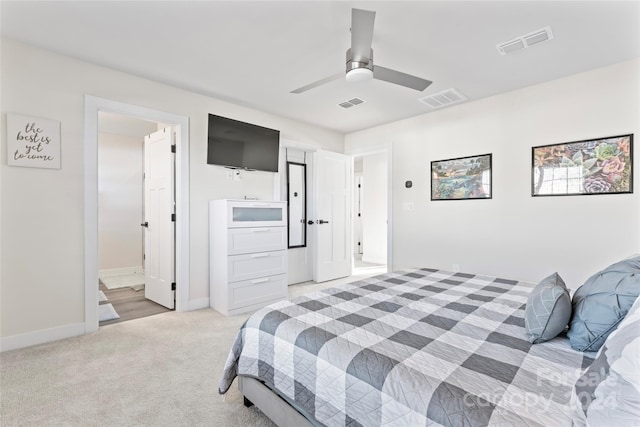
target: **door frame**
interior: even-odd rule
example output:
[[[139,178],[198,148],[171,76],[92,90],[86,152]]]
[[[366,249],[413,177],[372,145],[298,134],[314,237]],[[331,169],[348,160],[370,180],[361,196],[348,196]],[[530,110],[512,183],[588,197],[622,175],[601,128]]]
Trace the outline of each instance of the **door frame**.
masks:
[[[369,147],[363,147],[354,149],[350,149],[345,150],[345,154],[350,155],[353,159],[373,154],[376,154],[384,152],[387,156],[387,271],[393,271],[393,250],[392,252],[393,242],[392,238],[393,236],[393,195],[392,191],[393,175],[393,157],[392,142],[388,143]],[[352,182],[354,175],[352,171]],[[352,242],[354,238],[352,235]]]
[[[363,249],[362,222],[362,217],[357,214],[361,214],[362,204],[362,183],[363,181],[361,172],[355,172],[355,165],[355,156],[354,159],[353,186],[353,205],[354,209],[353,216],[353,231],[354,237],[353,242],[354,248],[353,252],[354,256],[363,254]]]
[[[85,94],[84,101],[84,269],[85,291],[85,333],[97,331],[99,326],[98,317],[98,149],[98,115],[99,111],[121,114],[146,120],[164,123],[176,127],[176,177],[175,184],[176,220],[175,263],[176,291],[176,311],[189,311],[189,154],[189,117],[182,116]]]

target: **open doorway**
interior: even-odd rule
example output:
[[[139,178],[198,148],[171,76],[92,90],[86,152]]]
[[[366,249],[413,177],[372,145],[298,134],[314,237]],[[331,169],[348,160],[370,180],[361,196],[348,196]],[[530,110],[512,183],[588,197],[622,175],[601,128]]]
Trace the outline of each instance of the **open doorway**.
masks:
[[[145,246],[152,257],[159,252],[150,246],[160,244],[148,235],[148,219],[157,217],[153,211],[159,208],[149,203],[148,188],[149,180],[144,178],[150,174],[149,165],[153,153],[145,149],[148,140],[160,130],[164,133],[172,128],[161,123],[109,112],[98,112],[98,231],[99,253],[98,266],[99,270],[98,313],[100,326],[145,317],[170,311],[173,306],[173,301],[166,307],[154,301],[153,287],[146,286],[149,281]],[[170,178],[171,205],[174,198],[173,177]],[[171,247],[169,261],[172,265],[175,258]],[[174,231],[170,230],[172,240]],[[174,281],[172,272],[170,282]],[[173,163],[172,158],[166,158]]]
[[[352,233],[352,193],[351,189],[352,173],[352,156],[285,142],[281,146],[281,167],[285,173],[281,181],[283,200],[287,200],[289,211],[289,230],[301,232],[289,235],[288,261],[288,279],[290,285],[309,281],[323,282],[351,275],[352,271],[351,239]],[[297,203],[298,209],[292,209]],[[299,215],[291,215],[297,211]]]
[[[199,304],[190,304],[189,295],[189,185],[189,118],[187,117],[85,94],[84,139],[84,222],[85,306],[85,332],[89,333],[98,330],[98,285],[99,281],[98,218],[98,112],[115,113],[170,125],[175,129],[175,202],[174,208],[175,232],[175,283],[170,283],[172,295],[175,295],[175,310],[180,311],[204,307]]]
[[[389,249],[390,235],[389,220],[391,212],[390,205],[390,158],[389,149],[347,155],[328,153],[336,157],[335,163],[347,164],[344,184],[349,194],[334,200],[347,200],[346,205],[348,226],[330,236],[330,241],[339,243],[336,248],[331,249],[329,258],[344,258],[349,267],[347,274],[338,275],[334,277],[372,275],[385,273],[392,257]],[[328,225],[336,225],[337,221],[325,218],[327,209],[320,216],[317,208],[321,205],[326,208],[328,203],[323,190],[317,186],[327,180],[317,173],[325,171],[327,165],[317,165],[315,159],[323,152],[291,143],[283,143],[281,157],[281,167],[284,172],[280,194],[288,201],[291,216],[291,203],[303,194],[307,196],[306,205],[306,214],[294,219],[295,224],[307,231],[298,235],[306,237],[302,240],[289,245],[288,252],[289,262],[288,277],[290,285],[315,281],[316,266],[314,261],[317,257],[317,239],[320,233],[329,231]],[[291,169],[305,174],[305,179],[298,178],[298,185],[292,185]],[[329,174],[333,181],[341,181],[339,173]],[[299,191],[303,183],[306,187],[304,192]]]
[[[376,153],[354,156],[353,205],[353,221],[354,239],[353,244],[354,274],[372,271],[383,273],[387,271],[388,258],[388,228],[389,194],[388,186],[389,180],[389,160],[386,150]]]
[[[313,278],[314,265],[307,260],[312,257],[311,251],[316,250],[313,241],[323,229],[320,220],[325,220],[325,215],[318,216],[313,205],[323,204],[322,191],[315,185],[324,179],[316,171],[324,169],[322,164],[317,163],[316,155],[306,155],[306,161],[302,153],[296,154],[296,150],[305,151],[297,147],[289,146],[287,155],[282,157],[290,162],[301,163],[305,160],[307,175],[307,193],[311,206],[306,217],[308,226],[307,246],[289,248],[289,273],[293,287],[289,291],[290,296],[295,296],[341,283],[346,283],[385,273],[391,264],[391,254],[388,247],[391,240],[391,230],[389,226],[391,212],[390,205],[391,194],[390,149],[384,148],[372,153],[362,153],[344,155],[333,153],[340,161],[345,160],[349,166],[346,170],[346,186],[349,194],[343,198],[348,211],[348,227],[346,233],[341,230],[332,237],[337,237],[336,241],[342,242],[345,237],[344,252],[334,251],[334,253],[344,254],[349,264],[349,273],[327,281],[318,281]],[[295,187],[283,187],[283,194],[295,193]],[[297,270],[306,275],[300,277]],[[367,187],[365,179],[370,183]]]

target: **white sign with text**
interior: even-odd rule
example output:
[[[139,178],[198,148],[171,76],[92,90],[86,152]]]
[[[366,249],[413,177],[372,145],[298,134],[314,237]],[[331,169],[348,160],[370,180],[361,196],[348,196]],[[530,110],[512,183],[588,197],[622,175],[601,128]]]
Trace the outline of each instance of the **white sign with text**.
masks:
[[[59,169],[61,165],[60,156],[60,122],[47,119],[7,113],[7,129],[8,165],[13,166]]]

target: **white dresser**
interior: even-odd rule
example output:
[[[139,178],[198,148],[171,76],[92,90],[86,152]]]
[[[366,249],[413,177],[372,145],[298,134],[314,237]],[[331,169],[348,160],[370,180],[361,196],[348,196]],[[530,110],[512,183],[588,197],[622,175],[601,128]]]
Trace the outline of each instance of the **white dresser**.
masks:
[[[231,315],[254,310],[283,299],[287,298],[287,219],[286,202],[276,201],[226,200],[210,200],[209,210],[210,264],[210,307],[226,315]]]

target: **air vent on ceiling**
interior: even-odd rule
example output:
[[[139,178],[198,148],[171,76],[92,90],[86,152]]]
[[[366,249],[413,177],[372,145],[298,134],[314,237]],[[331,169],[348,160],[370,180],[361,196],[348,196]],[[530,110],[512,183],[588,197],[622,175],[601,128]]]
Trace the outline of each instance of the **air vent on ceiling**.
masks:
[[[435,109],[447,106],[465,101],[468,99],[464,95],[454,88],[451,88],[419,99],[417,99],[421,102]]]
[[[499,43],[496,47],[501,55],[505,55],[513,53],[517,51],[522,50],[537,44],[553,39],[553,34],[550,26],[543,28],[505,42]]]
[[[353,98],[349,100],[344,102],[339,103],[338,106],[339,106],[346,109],[364,103],[365,101],[359,98]]]

